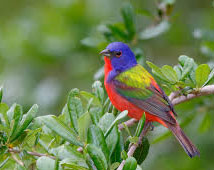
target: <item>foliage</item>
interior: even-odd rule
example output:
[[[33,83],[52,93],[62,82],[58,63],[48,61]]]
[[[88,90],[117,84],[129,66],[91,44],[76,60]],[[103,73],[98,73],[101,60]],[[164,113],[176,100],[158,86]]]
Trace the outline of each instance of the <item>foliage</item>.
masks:
[[[64,169],[82,170],[91,169],[109,169],[113,170],[117,168],[124,159],[125,161],[124,169],[141,170],[140,165],[144,163],[152,147],[156,144],[170,136],[169,130],[158,128],[158,132],[153,132],[154,136],[144,137],[141,144],[137,149],[132,157],[127,156],[128,149],[131,144],[136,144],[139,139],[140,134],[145,125],[145,114],[138,123],[137,127],[130,128],[126,126],[124,131],[118,130],[118,124],[124,121],[128,112],[124,111],[120,113],[114,108],[110,102],[100,81],[95,81],[92,86],[92,93],[80,90],[76,88],[71,90],[68,95],[67,101],[58,116],[52,115],[39,116],[38,105],[33,105],[25,115],[22,106],[16,103],[9,107],[7,104],[2,102],[3,88],[0,86],[0,169],[37,169],[41,170]],[[139,63],[149,67],[156,78],[167,93],[179,91],[180,95],[197,94],[200,88],[208,85],[213,84],[214,71],[212,63],[213,55],[213,32],[205,29],[194,31],[194,37],[199,39],[201,52],[208,57],[208,64],[197,64],[194,59],[182,54],[178,59],[178,64],[174,66],[166,65],[159,67],[151,62],[146,61],[144,52],[142,51],[141,44],[154,38],[156,38],[170,30],[171,26],[170,19],[175,0],[163,0],[157,6],[156,16],[147,10],[140,9],[136,9],[131,5],[125,2],[120,11],[122,18],[122,22],[107,24],[103,24],[99,26],[99,31],[101,38],[97,39],[92,36],[82,39],[82,44],[91,48],[100,48],[113,41],[122,41],[128,43],[135,53]],[[188,126],[193,120],[200,119],[196,127],[200,133],[204,133],[212,128],[212,116],[210,110],[214,109],[212,104],[213,96],[201,99],[187,105],[183,104],[182,108],[178,108],[178,112],[185,111],[186,115],[181,115],[180,123],[182,127]],[[139,15],[148,17],[152,24],[140,30],[137,22]],[[58,50],[56,48],[54,55],[65,55],[70,51],[61,49],[67,44],[62,44]],[[95,79],[103,79],[103,68],[100,68],[95,75]],[[47,49],[43,51],[46,59],[49,59],[51,50]],[[64,35],[65,40],[68,35]],[[60,44],[58,41],[54,43]],[[29,43],[32,47],[32,42]]]

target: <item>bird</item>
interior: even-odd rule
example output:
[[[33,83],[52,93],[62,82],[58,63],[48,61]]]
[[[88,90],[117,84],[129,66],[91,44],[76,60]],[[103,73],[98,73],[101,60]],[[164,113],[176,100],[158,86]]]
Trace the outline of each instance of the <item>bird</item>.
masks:
[[[117,110],[121,111],[128,110],[128,116],[135,119],[140,120],[143,114],[145,113],[147,122],[157,122],[169,129],[174,135],[185,151],[191,158],[196,156],[200,156],[200,152],[185,134],[181,128],[176,118],[177,115],[173,106],[168,97],[153,77],[144,67],[137,63],[136,57],[128,45],[122,42],[112,42],[99,54],[104,56],[104,85],[109,98],[111,102]]]

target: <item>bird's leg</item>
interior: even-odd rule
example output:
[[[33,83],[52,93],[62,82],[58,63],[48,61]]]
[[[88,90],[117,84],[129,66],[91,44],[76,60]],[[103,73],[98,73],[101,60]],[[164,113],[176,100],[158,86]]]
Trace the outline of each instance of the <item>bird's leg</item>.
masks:
[[[153,123],[152,121],[150,127],[152,128],[149,130],[153,131],[155,127],[153,124]]]

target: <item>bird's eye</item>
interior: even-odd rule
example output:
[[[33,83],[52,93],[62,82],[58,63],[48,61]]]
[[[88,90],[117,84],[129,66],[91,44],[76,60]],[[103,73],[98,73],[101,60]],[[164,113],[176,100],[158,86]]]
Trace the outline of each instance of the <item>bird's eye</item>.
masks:
[[[118,52],[116,52],[116,57],[120,57],[122,54],[122,52],[120,51]]]

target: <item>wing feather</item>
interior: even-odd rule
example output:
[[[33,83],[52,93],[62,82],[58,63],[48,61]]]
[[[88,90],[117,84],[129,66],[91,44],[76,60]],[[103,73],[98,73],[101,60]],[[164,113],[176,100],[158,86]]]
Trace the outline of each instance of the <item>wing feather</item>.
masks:
[[[115,89],[121,96],[125,98],[133,104],[145,111],[166,121],[172,124],[176,124],[176,121],[172,115],[170,113],[171,111],[175,114],[173,107],[168,98],[160,87],[156,84],[157,88],[152,84],[152,76],[140,65],[138,65],[120,74],[113,79],[113,84]]]

